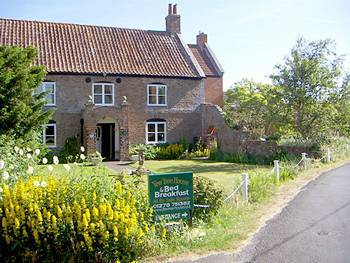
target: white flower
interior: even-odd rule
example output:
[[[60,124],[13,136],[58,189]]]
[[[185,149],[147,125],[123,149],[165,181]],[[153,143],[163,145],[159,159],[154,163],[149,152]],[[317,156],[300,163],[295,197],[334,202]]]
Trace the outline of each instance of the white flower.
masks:
[[[40,153],[40,149],[36,149],[35,152],[36,155],[39,155]]]
[[[80,148],[81,152],[85,152],[85,149],[82,145]]]
[[[47,164],[48,160],[48,159],[44,157],[42,160],[42,162],[43,164]]]
[[[15,180],[18,180],[18,176],[15,176]]]
[[[31,152],[32,150],[32,149],[28,147],[26,148],[27,152]]]
[[[4,180],[8,180],[9,178],[9,174],[6,170],[3,174],[3,178]]]
[[[44,181],[41,182],[41,187],[46,187],[47,185],[48,184]]]
[[[34,181],[34,187],[39,187],[40,185],[40,183],[38,181]]]
[[[65,170],[69,171],[71,168],[68,164],[63,164],[63,165],[65,169]]]
[[[22,149],[19,149],[19,154],[21,155],[25,154],[24,153]]]
[[[57,156],[53,156],[53,162],[56,166],[57,165],[59,164],[59,160]]]
[[[19,151],[19,147],[15,146],[14,149],[16,153]]]
[[[14,168],[14,167],[11,163],[9,166],[10,171],[11,170],[15,169]]]
[[[33,174],[34,170],[34,168],[32,166],[28,166],[27,173],[29,174]]]
[[[49,171],[53,171],[53,166],[52,165],[48,165],[47,167]]]
[[[28,159],[31,159],[32,155],[30,153],[26,153],[28,154],[26,155]]]
[[[6,163],[2,160],[0,160],[0,170],[4,168],[5,164]]]
[[[85,155],[84,154],[80,154],[80,158],[81,160],[85,160]]]
[[[0,186],[0,193],[4,192],[3,191],[3,190]]]

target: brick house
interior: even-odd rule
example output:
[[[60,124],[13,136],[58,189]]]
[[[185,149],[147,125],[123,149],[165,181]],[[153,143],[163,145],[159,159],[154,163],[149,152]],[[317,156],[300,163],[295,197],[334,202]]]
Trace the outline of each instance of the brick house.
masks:
[[[197,43],[189,45],[185,43],[181,35],[180,16],[177,12],[177,5],[169,5],[165,31],[158,31],[84,25],[4,19],[0,19],[0,45],[35,46],[39,51],[39,56],[35,63],[41,65],[45,65],[48,73],[40,88],[48,92],[47,98],[48,102],[46,107],[55,109],[52,121],[43,129],[43,140],[48,146],[58,150],[63,147],[67,138],[77,135],[89,154],[99,150],[106,159],[128,160],[128,144],[177,142],[184,137],[191,142],[195,136],[203,136],[206,130],[203,109],[206,104],[223,104],[223,91],[222,82],[223,70],[207,44],[207,35],[200,33],[197,37]]]

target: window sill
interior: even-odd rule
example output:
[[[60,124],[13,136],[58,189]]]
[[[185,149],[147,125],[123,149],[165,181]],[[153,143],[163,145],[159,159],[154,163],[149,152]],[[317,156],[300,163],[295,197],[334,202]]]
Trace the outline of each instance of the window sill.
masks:
[[[166,107],[169,105],[165,104],[147,104],[147,106],[152,107]]]

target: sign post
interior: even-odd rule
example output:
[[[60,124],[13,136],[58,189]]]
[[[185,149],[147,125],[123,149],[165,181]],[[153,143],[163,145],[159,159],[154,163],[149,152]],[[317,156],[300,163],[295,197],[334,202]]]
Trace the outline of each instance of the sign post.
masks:
[[[172,221],[187,220],[191,221],[191,212],[193,208],[193,172],[180,172],[178,173],[150,174],[148,177],[148,186],[150,206],[154,209],[156,221]]]

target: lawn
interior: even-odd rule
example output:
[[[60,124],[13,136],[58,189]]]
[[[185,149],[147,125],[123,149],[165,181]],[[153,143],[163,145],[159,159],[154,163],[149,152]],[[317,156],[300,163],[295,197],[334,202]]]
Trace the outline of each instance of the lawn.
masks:
[[[264,166],[241,164],[232,163],[218,162],[207,160],[149,160],[145,162],[145,167],[149,170],[154,173],[181,172],[188,171],[192,171],[194,175],[198,175],[206,177],[214,180],[223,186],[225,192],[227,193],[231,191],[236,183],[242,177],[240,177],[243,172],[248,172],[254,170],[264,170],[269,171],[272,167],[268,166]],[[137,163],[132,166],[137,167]]]
[[[57,165],[52,165],[53,169],[51,172],[48,168],[48,165],[38,165],[36,169],[37,169],[35,173],[37,175],[45,175],[49,174],[56,175],[58,176],[66,173],[84,175],[88,176],[95,175],[100,175],[104,174],[109,175],[116,175],[119,173],[115,171],[102,164],[97,166],[78,164],[69,164],[70,170],[68,171],[65,169],[63,164],[59,164]]]

